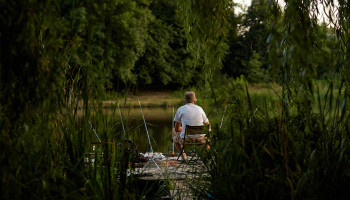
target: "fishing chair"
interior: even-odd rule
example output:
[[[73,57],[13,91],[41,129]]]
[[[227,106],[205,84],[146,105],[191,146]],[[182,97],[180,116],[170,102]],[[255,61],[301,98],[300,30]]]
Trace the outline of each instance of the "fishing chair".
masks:
[[[198,139],[198,135],[205,134],[206,134],[204,130],[204,126],[192,126],[186,125],[185,133],[183,141],[182,147],[178,156],[177,161],[184,152],[185,146],[190,145],[194,146],[193,147],[193,151],[190,153],[196,153],[195,148],[197,146],[205,146],[206,144],[206,136],[205,138],[205,142],[204,140],[200,140]],[[201,138],[203,138],[202,136]],[[197,138],[196,136],[197,135]]]

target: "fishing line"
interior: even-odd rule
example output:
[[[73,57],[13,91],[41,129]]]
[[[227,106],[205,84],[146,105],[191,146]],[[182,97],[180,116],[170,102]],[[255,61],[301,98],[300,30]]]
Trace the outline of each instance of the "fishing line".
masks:
[[[102,142],[99,137],[92,124],[89,119],[88,121],[92,129],[95,134],[95,135],[100,143]],[[82,111],[83,112],[84,112],[82,107],[81,107],[79,103],[79,106]]]
[[[221,121],[220,128],[218,129],[221,129],[223,123],[224,117],[224,115],[226,111],[227,106],[226,104],[224,111]]]
[[[174,120],[173,122],[174,118],[174,107],[172,107],[173,115],[172,113],[172,118],[171,123],[172,121],[172,128],[171,133],[174,129],[175,132],[174,127]],[[174,139],[172,135],[172,153],[174,156]]]
[[[138,100],[140,106],[141,112],[143,119],[147,135],[150,147],[150,152],[153,153],[153,151],[149,135],[146,123],[142,109],[140,101]]]
[[[125,142],[127,140],[126,136],[126,132],[124,126],[122,117],[121,112],[119,105],[119,104],[118,102],[118,107],[121,121],[124,135]]]
[[[258,105],[257,107],[253,113],[252,113],[250,118],[249,121],[250,122],[251,122],[252,117],[260,107]]]
[[[145,119],[142,109],[140,101],[138,100],[140,106],[141,112],[143,118],[146,131],[147,134],[150,147],[150,151],[153,155],[153,151],[149,135]],[[151,161],[153,161],[157,168],[160,168],[154,160],[152,156],[151,159],[150,157]]]

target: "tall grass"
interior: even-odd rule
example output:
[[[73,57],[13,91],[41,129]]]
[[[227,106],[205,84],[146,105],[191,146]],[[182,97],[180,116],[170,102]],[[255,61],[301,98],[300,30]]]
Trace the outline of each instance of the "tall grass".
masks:
[[[342,87],[336,89],[332,82],[324,92],[316,92],[312,113],[301,115],[299,110],[288,113],[288,117],[283,117],[283,111],[293,110],[295,105],[291,102],[283,101],[283,97],[277,95],[276,102],[271,103],[272,109],[262,101],[255,101],[255,97],[242,86],[235,87],[240,89],[232,94],[227,110],[228,110],[224,126],[220,130],[217,125],[212,134],[212,147],[210,152],[203,151],[201,155],[210,174],[209,177],[198,180],[193,183],[193,188],[202,188],[194,193],[199,197],[212,197],[216,199],[345,199],[349,196],[346,189],[350,187],[350,159],[348,98]],[[276,110],[275,114],[271,115],[270,109]]]
[[[1,132],[1,184],[1,199],[140,199],[146,196],[156,197],[158,189],[150,190],[154,185],[150,183],[146,183],[129,173],[136,158],[135,145],[124,140],[123,134],[116,129],[120,122],[116,115],[105,115],[101,109],[93,111],[90,117],[78,115],[78,104],[72,103],[60,112],[54,114],[38,113],[32,118],[35,123],[25,125],[18,129],[20,136],[14,139],[10,138],[4,129]],[[92,123],[103,143],[99,143],[87,121]],[[91,153],[95,153],[94,162],[87,162],[88,158],[92,159]],[[89,106],[88,110],[84,113],[90,113]],[[129,130],[128,135],[133,133]],[[1,118],[2,123],[5,118]],[[92,149],[95,144],[95,150]]]

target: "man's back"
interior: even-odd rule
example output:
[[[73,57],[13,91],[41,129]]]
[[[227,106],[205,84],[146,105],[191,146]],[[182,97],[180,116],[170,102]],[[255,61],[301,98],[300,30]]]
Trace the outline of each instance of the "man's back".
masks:
[[[185,129],[186,125],[195,126],[202,126],[209,121],[204,111],[201,107],[191,103],[184,104],[186,105],[180,107],[176,113],[174,120],[174,121],[178,122],[182,124],[183,129],[181,133],[181,137],[183,138],[184,137]]]

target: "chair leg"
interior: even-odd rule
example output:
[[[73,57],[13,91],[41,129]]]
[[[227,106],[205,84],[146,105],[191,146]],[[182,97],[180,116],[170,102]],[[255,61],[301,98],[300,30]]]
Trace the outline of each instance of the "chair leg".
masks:
[[[177,159],[178,161],[181,155],[184,161],[185,160],[188,158],[185,158],[183,154],[184,154],[185,142],[185,138],[184,136],[183,143],[182,147],[181,149],[181,144],[179,144],[180,148],[180,152]]]
[[[182,150],[182,145],[180,143],[176,142],[175,141],[176,150],[177,148],[178,152],[182,153],[180,152],[184,150]],[[178,154],[179,156],[182,154]]]
[[[185,152],[184,151],[185,145],[182,145],[182,148],[181,145],[179,145],[180,147],[180,152],[177,159],[178,161],[181,155],[183,159],[183,160],[187,160],[187,157]]]
[[[181,155],[184,161],[185,159],[183,155],[184,151],[183,152],[184,148],[184,144],[183,147],[182,147],[178,156],[177,160],[179,160],[179,159]]]

